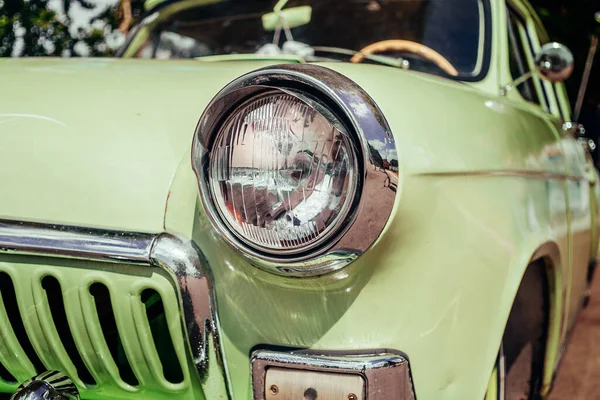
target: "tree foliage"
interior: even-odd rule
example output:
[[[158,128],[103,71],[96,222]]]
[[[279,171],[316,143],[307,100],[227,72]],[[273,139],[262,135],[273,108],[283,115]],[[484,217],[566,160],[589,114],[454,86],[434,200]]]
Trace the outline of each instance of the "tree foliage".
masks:
[[[115,0],[113,7],[101,7],[93,0],[60,0],[54,4],[59,4],[59,11],[50,8],[50,0],[0,0],[0,56],[108,56],[113,55],[123,39],[123,34],[117,31],[122,19],[122,14],[119,1]],[[93,17],[83,26],[76,26],[72,16],[75,8],[92,11]],[[131,0],[134,18],[140,16],[142,12],[143,0]]]
[[[61,54],[63,49],[68,46],[69,34],[66,26],[57,20],[55,13],[47,9],[47,0],[5,0],[0,5],[0,56],[11,56],[16,45],[20,40],[27,55],[47,55]]]
[[[371,157],[370,157],[374,165],[380,168],[383,168],[383,159],[379,151],[376,149],[370,144],[369,145],[369,149]]]

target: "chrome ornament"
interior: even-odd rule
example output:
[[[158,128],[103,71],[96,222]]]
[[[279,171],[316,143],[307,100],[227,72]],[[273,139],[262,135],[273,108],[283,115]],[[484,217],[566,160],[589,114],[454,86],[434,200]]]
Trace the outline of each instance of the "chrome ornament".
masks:
[[[18,388],[16,392],[11,398],[11,400],[79,400],[79,393],[73,382],[65,375],[57,371],[47,371],[26,381]]]
[[[390,129],[381,111],[364,90],[345,76],[322,66],[300,64],[269,67],[252,72],[229,83],[208,105],[197,126],[192,149],[192,165],[197,176],[202,202],[209,218],[224,240],[235,248],[255,266],[274,273],[293,276],[311,276],[320,275],[343,268],[372,246],[388,221],[401,180],[398,170],[398,155]]]

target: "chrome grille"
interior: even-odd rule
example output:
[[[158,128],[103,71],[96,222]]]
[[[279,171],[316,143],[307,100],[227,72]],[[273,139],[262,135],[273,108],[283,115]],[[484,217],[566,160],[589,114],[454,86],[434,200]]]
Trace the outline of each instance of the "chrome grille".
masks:
[[[194,398],[195,389],[200,387],[194,365],[185,343],[176,288],[167,273],[160,269],[145,266],[110,264],[90,261],[60,260],[35,257],[5,255],[0,258],[0,392],[13,392],[19,383],[46,369],[60,370],[72,378],[85,398],[129,398],[136,393],[158,399],[176,394],[178,398]]]

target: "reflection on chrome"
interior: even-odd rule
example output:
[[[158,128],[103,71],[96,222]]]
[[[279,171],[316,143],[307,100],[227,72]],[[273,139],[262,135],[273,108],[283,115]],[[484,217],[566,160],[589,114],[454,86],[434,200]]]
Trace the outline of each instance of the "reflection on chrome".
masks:
[[[232,231],[249,244],[268,251],[292,253],[306,250],[317,245],[333,235],[350,211],[357,186],[356,155],[350,138],[333,116],[325,116],[299,98],[281,91],[270,91],[248,101],[237,109],[223,125],[217,135],[209,168],[212,195],[220,214]]]

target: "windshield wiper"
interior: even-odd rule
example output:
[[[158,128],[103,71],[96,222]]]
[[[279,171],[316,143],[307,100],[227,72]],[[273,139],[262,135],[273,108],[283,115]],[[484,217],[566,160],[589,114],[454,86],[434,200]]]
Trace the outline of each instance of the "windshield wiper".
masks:
[[[353,50],[335,47],[321,46],[311,46],[312,49],[316,51],[327,52],[352,56],[359,54],[363,56],[366,60],[373,61],[385,65],[405,69],[410,69],[410,62],[406,59],[380,55],[370,54],[364,54]]]

